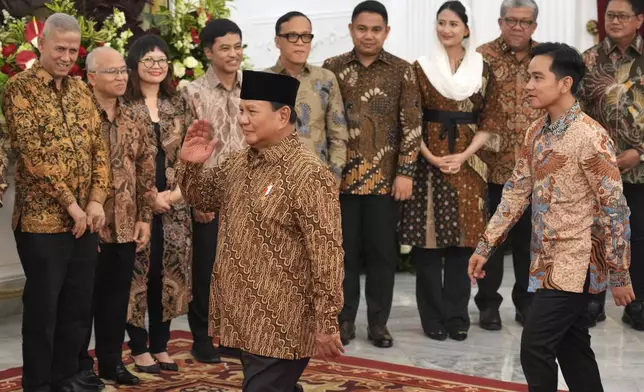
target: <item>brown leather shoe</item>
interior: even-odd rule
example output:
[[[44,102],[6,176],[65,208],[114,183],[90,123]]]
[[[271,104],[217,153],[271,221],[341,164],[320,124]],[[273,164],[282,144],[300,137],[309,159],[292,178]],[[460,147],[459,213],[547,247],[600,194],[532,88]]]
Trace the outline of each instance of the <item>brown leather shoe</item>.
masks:
[[[390,334],[386,326],[369,326],[368,331],[368,339],[372,342],[374,346],[381,348],[389,348],[393,346],[393,338]]]
[[[342,344],[346,346],[347,345],[349,344],[351,340],[355,339],[355,323],[350,321],[342,321],[340,324],[340,332],[341,340]]]

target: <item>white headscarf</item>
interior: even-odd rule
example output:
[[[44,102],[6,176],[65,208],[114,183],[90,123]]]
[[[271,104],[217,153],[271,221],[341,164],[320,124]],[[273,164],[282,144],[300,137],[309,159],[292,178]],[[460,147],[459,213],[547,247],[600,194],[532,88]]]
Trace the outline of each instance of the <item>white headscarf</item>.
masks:
[[[429,56],[422,56],[417,60],[432,85],[440,94],[449,99],[460,101],[468,98],[479,91],[482,86],[483,58],[481,54],[476,51],[474,33],[472,27],[472,15],[471,11],[467,5],[463,4],[465,8],[468,19],[470,34],[468,38],[464,39],[463,44],[465,51],[464,57],[456,73],[452,73],[448,55],[444,47],[438,39],[436,28],[437,24],[437,20],[434,21],[434,28],[433,33],[430,38],[430,52]]]

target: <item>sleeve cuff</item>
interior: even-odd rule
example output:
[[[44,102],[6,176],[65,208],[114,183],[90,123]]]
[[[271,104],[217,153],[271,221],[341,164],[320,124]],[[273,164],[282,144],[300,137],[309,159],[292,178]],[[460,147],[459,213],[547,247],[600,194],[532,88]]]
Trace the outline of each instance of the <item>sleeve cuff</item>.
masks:
[[[416,168],[416,163],[414,162],[412,163],[405,163],[401,164],[399,163],[397,171],[397,175],[399,176],[403,176],[411,178],[414,178],[414,176]]]
[[[96,189],[92,189],[91,193],[90,194],[89,201],[93,201],[98,203],[102,205],[104,204],[107,197],[107,193],[105,191]]]
[[[623,287],[631,285],[631,281],[630,274],[628,270],[623,270],[619,271],[610,271],[610,287]]]
[[[66,210],[73,204],[77,202],[77,201],[73,194],[68,190],[65,190],[57,199],[60,205]]]
[[[494,248],[486,239],[482,238],[477,245],[476,249],[475,250],[475,254],[485,257],[486,259],[490,257],[494,250]]]
[[[319,316],[320,317],[317,322],[317,333],[325,334],[330,335],[339,333],[339,325],[338,320],[336,314],[330,314],[326,313]]]

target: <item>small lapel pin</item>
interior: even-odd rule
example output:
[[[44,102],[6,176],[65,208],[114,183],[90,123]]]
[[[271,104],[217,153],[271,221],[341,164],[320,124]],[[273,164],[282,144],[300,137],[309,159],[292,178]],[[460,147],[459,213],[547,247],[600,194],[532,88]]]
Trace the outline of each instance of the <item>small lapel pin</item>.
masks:
[[[273,187],[273,185],[271,184],[267,186],[264,191],[264,195],[265,197],[269,195]]]

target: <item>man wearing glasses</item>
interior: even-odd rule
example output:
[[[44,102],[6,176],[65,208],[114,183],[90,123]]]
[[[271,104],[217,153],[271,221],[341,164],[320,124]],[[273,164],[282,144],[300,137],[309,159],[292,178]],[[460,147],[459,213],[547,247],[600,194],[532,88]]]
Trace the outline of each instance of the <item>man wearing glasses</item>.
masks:
[[[129,71],[122,56],[113,48],[101,47],[92,51],[87,58],[88,81],[93,87],[94,97],[101,115],[103,136],[109,152],[111,182],[104,208],[106,217],[105,227],[99,232],[100,250],[95,278],[93,300],[93,316],[98,367],[100,377],[123,385],[136,385],[140,380],[127,370],[121,360],[121,348],[124,340],[127,310],[136,252],[142,250],[149,240],[152,217],[151,202],[156,195],[155,184],[155,152],[145,130],[150,121],[137,112],[130,110],[121,99],[126,89]],[[90,326],[80,357],[79,365],[81,370],[79,380],[87,388],[101,389],[102,383],[93,372],[93,359],[87,352],[91,335],[91,319]]]
[[[482,119],[479,129],[494,134],[486,148],[478,153],[488,166],[488,211],[494,212],[500,202],[504,184],[509,180],[515,165],[516,155],[525,135],[525,130],[536,120],[545,113],[541,110],[531,109],[524,87],[530,79],[528,68],[531,48],[537,44],[531,38],[537,27],[538,5],[532,0],[504,0],[501,6],[499,22],[501,36],[495,40],[480,46],[478,50],[490,65],[499,88],[492,92],[486,104],[494,107],[486,112],[492,114]],[[502,326],[499,310],[503,298],[498,292],[502,282],[504,269],[504,257],[507,247],[511,245],[515,278],[515,282],[512,292],[512,299],[516,309],[515,318],[522,325],[528,312],[532,296],[528,291],[528,285],[530,262],[531,222],[531,211],[529,206],[510,232],[508,238],[490,258],[485,267],[486,277],[478,280],[479,291],[475,297],[475,302],[480,311],[479,326],[487,330],[500,330]]]
[[[632,252],[630,274],[636,299],[624,309],[622,320],[637,330],[644,331],[644,163],[644,128],[641,123],[644,118],[644,87],[641,82],[644,71],[644,41],[638,32],[644,20],[644,2],[640,0],[609,0],[605,15],[605,28],[607,36],[604,41],[583,53],[587,70],[580,95],[580,100],[586,112],[608,130],[617,147],[617,162],[622,174],[624,186],[624,194],[631,212],[630,226]],[[596,296],[590,304],[589,310],[594,324],[607,318],[604,311],[605,293]]]
[[[280,56],[275,66],[267,71],[284,74],[297,78],[300,82],[295,109],[298,117],[296,126],[301,142],[327,165],[336,177],[339,186],[343,169],[346,162],[346,147],[348,135],[341,94],[336,77],[331,71],[308,64],[307,60],[311,50],[311,43],[314,37],[312,33],[312,25],[309,18],[300,12],[294,11],[284,15],[277,20],[275,28],[276,33],[275,42],[277,47],[280,51]]]

